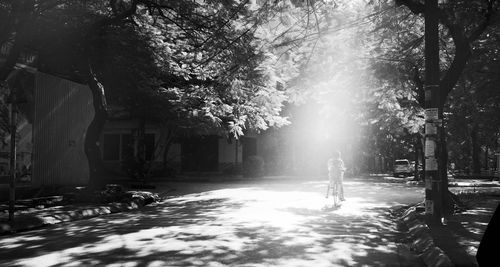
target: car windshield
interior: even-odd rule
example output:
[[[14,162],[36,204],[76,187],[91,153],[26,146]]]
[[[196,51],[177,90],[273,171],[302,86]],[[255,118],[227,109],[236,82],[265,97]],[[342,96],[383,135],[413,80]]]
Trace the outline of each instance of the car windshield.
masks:
[[[396,165],[407,165],[410,163],[407,161],[402,161],[404,160],[400,161],[396,161],[395,164]]]

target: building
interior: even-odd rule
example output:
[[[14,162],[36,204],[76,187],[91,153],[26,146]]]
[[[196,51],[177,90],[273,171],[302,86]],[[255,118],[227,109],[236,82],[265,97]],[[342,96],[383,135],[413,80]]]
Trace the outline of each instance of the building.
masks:
[[[15,87],[18,92],[19,106],[16,143],[17,147],[17,182],[19,187],[51,187],[71,185],[80,185],[87,182],[89,173],[86,156],[83,148],[86,129],[90,123],[93,116],[92,97],[88,88],[84,85],[41,72],[24,69],[18,69],[9,81],[9,87]],[[10,134],[2,133],[4,139],[2,145],[2,155],[10,158]],[[8,159],[2,158],[2,165],[9,171]]]
[[[84,151],[85,133],[94,115],[91,91],[88,86],[29,68],[18,67],[9,80],[9,87],[17,89],[19,111],[16,142],[17,148],[17,188],[48,188],[85,185],[88,181],[89,173],[88,161]],[[165,140],[160,125],[146,123],[145,132],[145,160],[151,163],[154,171],[160,176],[164,161],[164,155],[168,160],[169,168],[177,173],[222,173],[234,166],[240,166],[247,157],[257,154],[257,138],[253,137],[244,137],[241,141],[230,140],[214,133],[205,135],[176,136],[165,155]],[[123,167],[127,154],[138,152],[134,144],[140,124],[137,120],[111,117],[106,124],[100,139],[103,161],[110,171],[118,176],[126,176]],[[1,129],[2,139],[0,146],[0,189],[7,190],[10,177],[10,134]],[[3,118],[4,126],[8,126],[9,110],[4,110]],[[1,99],[3,103],[2,107],[7,107],[8,93]]]
[[[257,136],[243,137],[239,140],[228,139],[218,134],[214,131],[203,135],[197,134],[192,134],[181,136],[176,136],[170,139],[160,125],[156,125],[152,123],[145,123],[144,132],[144,158],[147,164],[151,164],[151,171],[159,176],[167,176],[174,172],[178,174],[193,174],[206,173],[221,174],[236,166],[241,166],[242,162],[252,155],[257,155]],[[118,175],[124,175],[127,162],[131,155],[138,155],[137,140],[140,136],[141,122],[137,119],[122,119],[114,117],[108,120],[104,128],[100,141],[103,160],[108,169]]]
[[[85,185],[89,177],[89,168],[84,149],[85,133],[94,116],[94,111],[91,92],[88,86],[61,76],[42,72],[37,69],[38,63],[37,53],[30,51],[23,51],[14,71],[10,74],[6,88],[2,88],[1,102],[0,155],[0,191],[7,191],[10,178],[10,165],[9,102],[9,90],[16,89],[18,112],[16,145],[17,149],[16,178],[16,188],[20,191],[27,188],[52,188]],[[160,125],[146,123],[144,137],[145,149],[145,160],[151,163],[154,170],[161,170],[166,161],[169,168],[177,173],[222,173],[232,168],[241,166],[243,161],[258,152],[257,135],[250,135],[238,140],[230,140],[214,132],[203,135],[176,136],[168,146]],[[111,116],[105,126],[99,142],[102,150],[102,158],[109,171],[119,176],[124,176],[123,166],[127,155],[137,153],[136,141],[139,124],[137,120]],[[6,43],[0,47],[0,63],[3,63],[10,50],[10,44]],[[157,175],[163,174],[157,171]]]

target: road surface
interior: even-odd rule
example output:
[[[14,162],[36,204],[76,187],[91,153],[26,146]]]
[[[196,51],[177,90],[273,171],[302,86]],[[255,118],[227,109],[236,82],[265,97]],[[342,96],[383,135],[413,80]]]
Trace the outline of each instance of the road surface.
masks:
[[[423,199],[423,188],[390,181],[377,177],[366,178],[347,178],[345,182],[346,200],[339,209],[329,208],[330,201],[325,198],[326,180],[306,180],[294,178],[266,179],[261,180],[218,183],[172,183],[163,185],[165,190],[170,186],[178,189],[164,201],[133,212],[112,214],[91,219],[65,223],[33,231],[0,237],[0,266],[80,266],[84,265],[131,266],[382,266],[405,266],[417,264],[411,257],[403,257],[397,242],[401,235],[387,213],[390,207],[418,202]]]

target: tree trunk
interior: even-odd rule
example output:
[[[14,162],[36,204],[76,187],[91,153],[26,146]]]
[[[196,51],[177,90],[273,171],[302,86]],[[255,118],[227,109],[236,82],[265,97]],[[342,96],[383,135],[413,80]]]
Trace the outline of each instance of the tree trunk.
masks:
[[[434,107],[438,107],[440,114],[439,118],[443,120],[442,113],[447,97],[457,83],[463,70],[464,69],[471,54],[470,43],[478,38],[491,23],[495,12],[494,1],[489,1],[488,7],[485,10],[485,19],[475,27],[467,37],[463,25],[458,24],[454,24],[454,20],[446,16],[446,12],[442,12],[439,8],[437,0],[423,2],[410,0],[396,0],[396,5],[404,5],[410,9],[414,14],[424,14],[425,20],[425,39],[426,47],[425,52],[426,86],[439,86],[439,90],[433,90],[432,97],[432,101],[426,101],[426,109],[430,103]],[[447,150],[445,144],[445,134],[444,125],[439,130],[439,135],[440,139],[438,145],[439,166],[438,170],[435,174],[426,170],[426,175],[438,175],[440,179],[443,188],[433,187],[432,194],[432,198],[426,191],[426,200],[440,201],[449,197],[449,192],[447,189]],[[449,68],[445,71],[442,79],[439,79],[439,67],[438,20],[447,28],[453,39],[455,50],[453,60]],[[479,171],[475,168],[480,168],[477,150],[477,136],[476,129],[473,129],[473,164],[474,172]],[[440,213],[440,204],[435,202],[434,214],[439,215],[434,217],[439,217]]]
[[[454,211],[453,205],[454,203],[453,193],[449,191],[448,184],[448,157],[447,140],[447,136],[444,123],[442,129],[440,133],[441,144],[442,148],[439,150],[441,154],[440,155],[440,176],[442,177],[441,181],[442,191],[443,193],[442,198],[443,208],[443,214],[446,218],[452,215]]]
[[[414,145],[415,149],[415,158],[414,175],[414,179],[416,180],[420,180],[420,174],[418,166],[419,168],[420,163],[419,159],[421,154],[422,149],[421,140],[421,136],[419,132],[418,131],[415,135],[415,141]]]
[[[168,168],[168,155],[171,145],[171,141],[166,141],[163,153],[162,162],[162,171],[163,173],[167,172]]]
[[[420,157],[422,160],[422,167],[421,176],[423,181],[425,181],[425,172],[426,168],[425,163],[425,155],[424,146],[425,138],[422,138],[425,136],[420,135]]]
[[[169,152],[174,139],[175,131],[171,130],[167,130],[168,132],[165,138],[164,144],[165,144],[162,161],[162,173],[168,175],[173,175],[173,173],[169,173],[169,168],[168,163],[169,165],[168,154]]]
[[[480,163],[480,150],[478,138],[477,133],[478,130],[476,125],[475,124],[472,128],[471,133],[472,151],[472,173],[476,174],[480,173],[481,164]]]
[[[145,131],[145,118],[140,117],[139,121],[139,125],[136,131],[136,136],[134,141],[135,147],[135,158],[137,170],[138,179],[143,183],[145,183],[146,175],[146,166]]]
[[[137,159],[141,161],[145,161],[146,160],[145,147],[145,119],[143,118],[139,118],[139,124],[136,130],[136,134],[134,142],[134,147],[135,147],[134,151],[134,155]]]
[[[489,171],[489,163],[488,159],[489,155],[488,157],[489,151],[489,149],[486,145],[485,149],[484,160],[484,167],[485,171]]]
[[[95,114],[93,119],[88,128],[85,137],[84,149],[88,160],[89,168],[89,184],[88,182],[89,189],[96,190],[101,189],[106,184],[105,169],[102,161],[99,140],[100,136],[107,118],[107,107],[104,93],[104,89],[102,85],[98,80],[96,76],[93,72],[89,65],[88,70],[88,85],[91,91],[93,98],[93,106]]]

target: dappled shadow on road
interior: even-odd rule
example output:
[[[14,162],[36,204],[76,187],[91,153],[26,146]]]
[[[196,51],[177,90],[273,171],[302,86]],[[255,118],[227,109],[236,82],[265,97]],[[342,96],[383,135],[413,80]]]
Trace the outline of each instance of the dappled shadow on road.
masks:
[[[112,263],[130,266],[205,266],[232,265],[273,266],[398,265],[400,260],[397,254],[397,242],[398,233],[394,224],[388,217],[388,208],[401,203],[395,198],[386,197],[388,201],[375,201],[377,191],[388,191],[387,187],[374,183],[367,187],[357,183],[362,181],[347,181],[346,185],[348,200],[338,209],[322,209],[329,204],[323,195],[327,185],[323,182],[306,182],[297,187],[272,185],[222,189],[170,198],[161,203],[130,213],[114,214],[77,222],[63,224],[44,229],[11,236],[0,239],[0,264],[17,265],[36,265],[40,263],[57,266],[72,265],[99,265]]]

